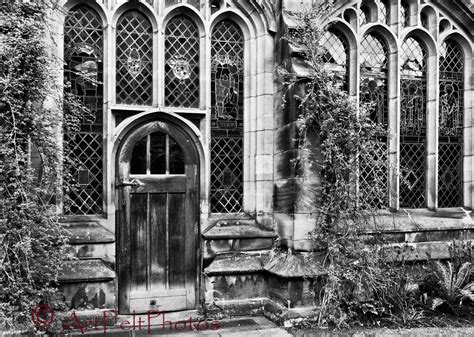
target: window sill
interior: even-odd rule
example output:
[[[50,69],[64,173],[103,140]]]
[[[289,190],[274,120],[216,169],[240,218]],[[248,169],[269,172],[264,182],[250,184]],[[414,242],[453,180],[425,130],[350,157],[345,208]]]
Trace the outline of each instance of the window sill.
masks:
[[[436,231],[454,230],[465,229],[474,230],[474,222],[471,216],[462,211],[460,207],[454,208],[439,209],[436,211],[425,209],[416,209],[400,210],[397,212],[391,212],[387,210],[383,210],[374,214],[366,214],[367,223],[363,231],[368,234],[377,232],[396,233]]]

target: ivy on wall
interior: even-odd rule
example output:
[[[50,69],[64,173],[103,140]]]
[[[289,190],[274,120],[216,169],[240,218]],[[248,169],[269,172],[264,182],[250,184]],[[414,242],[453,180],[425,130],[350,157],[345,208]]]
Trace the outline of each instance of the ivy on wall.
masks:
[[[66,237],[61,227],[57,213],[61,198],[60,180],[62,163],[62,144],[57,138],[62,132],[63,113],[59,107],[65,107],[65,129],[75,130],[80,117],[85,111],[74,97],[66,94],[63,98],[62,64],[48,53],[48,41],[53,41],[51,25],[48,18],[54,8],[52,2],[15,2],[0,4],[0,201],[0,330],[11,329],[34,329],[30,311],[39,304],[51,302],[56,292],[57,279],[66,254]]]

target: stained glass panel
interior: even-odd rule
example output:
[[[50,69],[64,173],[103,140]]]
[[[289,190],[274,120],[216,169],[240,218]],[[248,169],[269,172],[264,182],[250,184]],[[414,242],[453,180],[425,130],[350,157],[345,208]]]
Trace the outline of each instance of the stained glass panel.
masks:
[[[361,43],[361,62],[360,101],[373,104],[370,114],[371,119],[375,122],[383,124],[387,129],[388,125],[388,87],[387,83],[388,61],[388,50],[384,41],[370,34],[364,36]],[[371,208],[379,208],[386,205],[388,193],[387,186],[387,166],[374,167],[372,162],[365,163],[362,159],[360,165],[360,188],[363,204]],[[385,136],[374,139],[376,151],[370,157],[377,158],[388,164],[387,148],[387,140]],[[375,188],[378,186],[382,188]]]
[[[144,15],[136,11],[128,11],[119,20],[117,26],[117,47],[116,100],[118,104],[141,105],[152,105],[152,91],[153,69],[152,56],[153,36],[151,23]]]
[[[347,91],[348,81],[348,76],[347,69],[349,53],[349,46],[346,39],[339,31],[335,30],[327,30],[323,40],[323,44],[325,51],[322,58],[325,63],[325,68],[334,73],[336,80],[342,84],[342,88]]]
[[[72,134],[65,134],[65,138],[68,142],[69,151],[68,155],[74,169],[64,177],[65,190],[68,196],[65,201],[63,212],[67,215],[86,215],[102,213],[103,189],[102,171],[103,167],[102,157],[103,153],[102,135],[103,121],[103,36],[102,21],[100,17],[94,10],[87,6],[79,6],[72,9],[68,14],[65,20],[64,33],[64,59],[65,63],[64,72],[65,80],[70,83],[70,88],[66,89],[81,99],[83,105],[92,112],[81,121],[79,132]]]
[[[463,196],[462,176],[463,170],[463,120],[464,116],[463,111],[464,58],[463,53],[458,44],[452,41],[443,42],[440,51],[440,74],[439,115],[439,140],[438,163],[438,207],[457,207],[462,206]]]
[[[406,179],[406,183],[401,185],[400,190],[400,206],[407,208],[415,208],[426,207],[425,200],[425,193],[426,131],[426,51],[423,45],[418,42],[415,38],[409,37],[403,42],[401,53],[401,84],[400,89],[401,95],[400,110],[401,108],[400,125],[400,160],[401,170],[404,174]]]
[[[170,106],[198,108],[200,96],[199,86],[199,32],[195,24],[189,19],[183,16],[179,16],[171,20],[168,24],[166,30],[165,48],[166,48],[165,56],[166,60],[165,69],[166,78],[165,93],[166,105]]]
[[[243,110],[244,41],[242,31],[236,24],[229,20],[223,20],[215,26],[212,36],[211,95],[212,99],[211,128],[211,212],[222,213],[234,213],[242,211],[243,183]]]

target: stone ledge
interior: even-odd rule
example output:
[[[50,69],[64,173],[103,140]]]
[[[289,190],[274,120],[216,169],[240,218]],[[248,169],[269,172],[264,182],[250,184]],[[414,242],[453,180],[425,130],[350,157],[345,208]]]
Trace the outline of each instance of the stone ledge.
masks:
[[[282,252],[272,252],[264,266],[264,270],[274,275],[285,278],[315,278],[325,274],[323,263],[325,253],[317,253],[299,254],[295,255],[290,253]]]
[[[215,258],[208,267],[204,270],[205,274],[209,276],[220,275],[229,275],[251,273],[255,273],[263,271],[263,264],[262,260],[268,256],[264,253],[258,255],[240,254],[232,254],[220,255]]]
[[[59,276],[59,282],[64,283],[89,282],[108,281],[114,280],[116,275],[114,271],[106,265],[102,259],[86,259],[82,260],[70,260],[66,261],[64,266]]]
[[[417,232],[455,230],[474,230],[474,222],[472,218],[459,208],[452,208],[450,209],[442,209],[437,211],[433,211],[425,209],[419,209],[401,210],[397,212],[382,211],[375,214],[371,214],[367,215],[367,222],[363,232],[368,234],[375,233],[398,233]]]
[[[67,230],[70,244],[97,243],[111,243],[115,242],[115,235],[111,232],[106,229],[101,225],[96,222],[91,221],[87,222],[68,222],[62,223],[63,228]]]
[[[266,231],[261,229],[255,225],[250,225],[246,224],[238,225],[237,224],[232,226],[215,226],[211,228],[205,233],[202,234],[203,238],[208,240],[211,239],[222,239],[245,238],[275,238],[276,234],[272,231]]]

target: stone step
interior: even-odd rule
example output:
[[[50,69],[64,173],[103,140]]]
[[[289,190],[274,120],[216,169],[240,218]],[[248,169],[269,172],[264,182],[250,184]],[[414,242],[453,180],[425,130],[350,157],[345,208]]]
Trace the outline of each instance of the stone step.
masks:
[[[58,278],[60,284],[60,290],[63,294],[63,298],[69,308],[80,310],[103,308],[110,308],[115,306],[115,297],[116,291],[115,272],[112,266],[101,259],[80,259],[67,261]]]
[[[241,219],[220,219],[211,222],[211,226],[207,229],[203,231],[202,236],[204,240],[203,255],[205,266],[214,258],[219,254],[249,251],[266,250],[272,248],[276,235],[274,231],[270,231],[259,227],[254,219]]]

